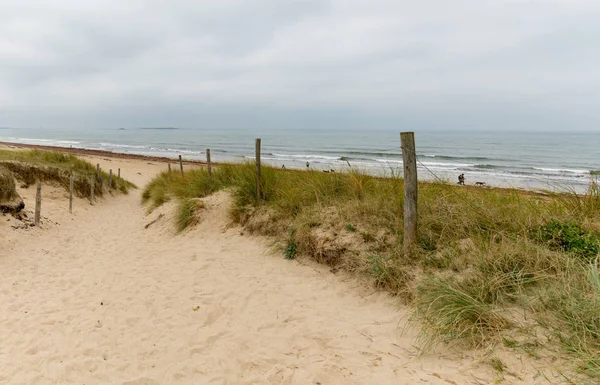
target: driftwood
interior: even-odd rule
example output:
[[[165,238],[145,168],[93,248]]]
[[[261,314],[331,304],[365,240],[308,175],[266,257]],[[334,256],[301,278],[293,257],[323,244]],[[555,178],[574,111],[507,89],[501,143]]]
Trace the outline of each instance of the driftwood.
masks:
[[[146,229],[148,228],[155,223],[165,215],[161,213],[157,218],[150,222],[151,223],[146,224],[144,228]]]

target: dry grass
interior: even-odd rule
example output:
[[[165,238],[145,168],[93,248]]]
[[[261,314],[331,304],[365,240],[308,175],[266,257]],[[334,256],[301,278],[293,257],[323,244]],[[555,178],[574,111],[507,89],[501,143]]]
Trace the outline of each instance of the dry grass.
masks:
[[[9,170],[4,167],[0,166],[0,202],[5,202],[11,200],[17,196],[16,188],[13,175]]]
[[[177,210],[177,214],[175,219],[176,223],[177,231],[180,232],[191,226],[198,222],[198,211],[205,207],[203,202],[197,199],[186,199],[178,206]]]
[[[152,207],[172,198],[179,198],[185,205],[186,199],[202,197],[222,188],[232,188],[235,200],[231,216],[251,231],[280,237],[286,257],[309,257],[337,269],[343,269],[370,278],[375,285],[402,296],[415,305],[415,320],[421,323],[423,332],[421,340],[425,346],[459,340],[471,345],[480,345],[502,337],[506,331],[513,331],[532,326],[509,314],[515,309],[529,313],[537,324],[553,334],[581,371],[599,379],[600,335],[600,315],[597,278],[599,269],[593,263],[598,244],[600,224],[600,196],[596,185],[592,184],[589,194],[544,195],[507,190],[462,188],[444,183],[422,183],[419,187],[419,236],[417,249],[408,256],[402,252],[403,180],[396,178],[378,178],[356,171],[342,174],[263,168],[263,199],[257,199],[253,164],[218,166],[211,178],[202,170],[188,172],[182,177],[162,173],[144,190],[144,200]]]
[[[78,197],[89,197],[91,193],[90,177],[96,177],[96,170],[93,164],[78,158],[74,155],[51,151],[32,150],[22,151],[14,151],[0,150],[0,164],[11,171],[17,180],[27,187],[33,184],[38,180],[49,183],[54,183],[66,189],[69,189],[69,179],[72,172],[74,176],[74,191]],[[126,194],[130,188],[135,188],[134,184],[113,174],[113,189]],[[101,196],[108,191],[108,181],[109,177],[106,172],[101,171],[102,185],[99,180],[94,183],[95,196]]]

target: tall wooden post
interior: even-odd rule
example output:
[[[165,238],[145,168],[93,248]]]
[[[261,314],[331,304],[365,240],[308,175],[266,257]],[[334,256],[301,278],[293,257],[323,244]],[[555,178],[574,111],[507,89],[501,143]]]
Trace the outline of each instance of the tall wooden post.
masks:
[[[94,195],[94,189],[95,191],[94,183],[95,181],[93,176],[91,176],[90,179],[90,204],[93,205]]]
[[[118,173],[117,177],[120,178],[120,168],[118,168]]]
[[[74,180],[74,176],[71,172],[70,179],[70,184],[69,189],[70,193],[69,200],[69,213],[72,213],[73,197]]]
[[[170,175],[171,171],[171,165],[169,162],[168,167],[168,172]]]
[[[404,183],[404,240],[403,247],[405,252],[409,252],[411,248],[415,245],[417,238],[417,225],[418,215],[417,211],[418,191],[417,169],[416,160],[416,154],[414,136],[414,132],[405,132],[400,134],[403,159]]]
[[[256,183],[257,195],[257,199],[262,199],[261,173],[261,140],[260,138],[256,138],[255,147],[256,155],[255,153],[256,167]]]
[[[109,189],[112,189],[112,169],[110,169],[109,172]]]
[[[36,199],[35,214],[34,219],[34,223],[36,227],[39,227],[40,223],[41,203],[41,195],[42,185],[41,181],[37,181]]]
[[[207,169],[209,177],[210,176],[212,175],[212,171],[211,160],[210,149],[206,149],[207,165]]]
[[[179,161],[181,174],[183,177],[184,173],[183,170],[182,157],[183,156],[179,155]]]

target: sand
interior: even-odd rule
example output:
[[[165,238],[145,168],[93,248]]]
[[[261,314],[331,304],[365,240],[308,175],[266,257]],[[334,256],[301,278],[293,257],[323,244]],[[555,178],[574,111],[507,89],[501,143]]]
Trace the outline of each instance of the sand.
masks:
[[[421,384],[486,384],[503,379],[505,383],[546,383],[537,371],[544,365],[505,351],[496,351],[510,369],[498,374],[486,361],[491,357],[481,352],[465,352],[444,348],[423,355],[414,347],[416,331],[404,328],[411,310],[384,293],[376,291],[343,274],[334,274],[322,266],[285,260],[271,248],[269,239],[245,235],[239,227],[231,226],[226,216],[230,197],[223,192],[205,199],[206,207],[196,228],[179,235],[174,234],[171,221],[173,205],[166,205],[148,216],[140,203],[140,190],[125,196],[108,197],[91,207],[86,200],[75,199],[73,215],[68,214],[67,194],[59,189],[44,185],[42,228],[12,229],[16,221],[0,215],[0,384]],[[89,158],[107,168],[121,168],[121,174],[141,186],[166,164],[127,159]],[[30,211],[35,189],[20,190]]]

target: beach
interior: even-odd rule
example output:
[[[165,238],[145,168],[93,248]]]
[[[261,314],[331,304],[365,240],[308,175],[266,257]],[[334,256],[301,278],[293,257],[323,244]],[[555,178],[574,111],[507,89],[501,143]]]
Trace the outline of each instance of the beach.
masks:
[[[149,215],[140,203],[140,189],[126,195],[106,196],[92,206],[87,200],[75,198],[73,214],[68,213],[68,192],[44,184],[41,228],[14,228],[16,221],[6,216],[0,217],[0,299],[3,348],[0,353],[0,382],[10,384],[297,384],[488,384],[500,378],[507,384],[547,383],[556,368],[556,360],[534,359],[499,346],[493,350],[465,350],[441,346],[423,355],[415,346],[418,329],[407,326],[411,311],[397,299],[341,272],[332,273],[328,267],[305,260],[287,261],[274,251],[270,238],[250,235],[227,218],[231,197],[224,191],[203,199],[206,207],[196,227],[177,235],[172,227],[173,204],[166,204]],[[122,176],[141,187],[167,166],[162,160],[125,158],[119,155],[81,155],[106,170],[120,168]],[[34,188],[19,189],[30,215],[34,199]],[[491,356],[500,357],[509,369],[500,374],[488,363]]]

